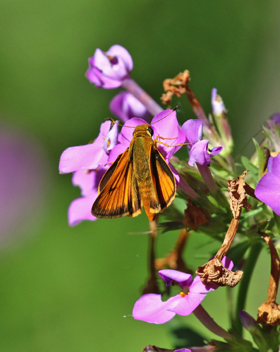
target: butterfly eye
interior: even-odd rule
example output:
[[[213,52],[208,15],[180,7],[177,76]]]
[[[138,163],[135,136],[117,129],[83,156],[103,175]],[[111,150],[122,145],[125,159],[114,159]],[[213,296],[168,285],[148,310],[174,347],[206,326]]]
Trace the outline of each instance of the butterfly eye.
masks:
[[[151,136],[153,136],[153,130],[150,125],[149,127],[148,125],[148,131]]]

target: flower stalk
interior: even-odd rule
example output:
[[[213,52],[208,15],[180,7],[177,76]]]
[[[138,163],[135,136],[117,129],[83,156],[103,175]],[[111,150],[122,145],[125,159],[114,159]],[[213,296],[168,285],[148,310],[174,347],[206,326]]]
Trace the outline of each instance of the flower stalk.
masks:
[[[243,331],[241,322],[239,318],[240,311],[243,311],[245,307],[249,287],[254,270],[256,264],[263,245],[259,242],[255,242],[257,243],[252,244],[249,254],[248,258],[247,258],[243,269],[244,271],[243,279],[241,280],[239,288],[238,293],[236,308],[234,319],[234,327],[235,331],[239,333],[242,337]]]
[[[134,95],[134,97],[140,101],[146,108],[149,112],[153,116],[163,111],[164,109],[151,98],[132,78],[128,77],[122,81],[122,87],[124,88],[129,92]]]
[[[200,173],[204,181],[210,192],[214,197],[220,205],[226,208],[228,205],[228,203],[224,195],[221,191],[220,189],[215,182],[213,178],[212,174],[208,165],[201,165],[197,162],[197,166]]]
[[[154,220],[149,222],[150,229],[149,244],[149,262],[148,266],[149,274],[148,280],[146,285],[142,291],[143,294],[152,293],[160,294],[160,290],[157,281],[155,266],[155,257],[156,259],[155,250],[155,246],[157,235],[157,230],[158,216],[156,215]]]
[[[277,252],[271,239],[268,235],[264,233],[260,233],[260,234],[269,246],[271,257],[271,270],[270,279],[267,298],[265,302],[258,308],[258,317],[257,322],[260,323],[273,326],[280,325],[280,306],[276,303],[276,299],[278,288],[280,276],[280,260]]]
[[[214,320],[200,304],[193,312],[197,319],[209,330],[216,335],[221,337],[225,339],[226,340],[231,340],[233,336],[217,324]]]

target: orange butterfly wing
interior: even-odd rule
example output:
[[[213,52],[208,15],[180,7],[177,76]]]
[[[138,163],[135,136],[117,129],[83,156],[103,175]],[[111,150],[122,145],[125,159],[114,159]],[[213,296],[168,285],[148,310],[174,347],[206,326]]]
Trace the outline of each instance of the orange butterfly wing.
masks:
[[[129,147],[124,153],[118,156],[118,157],[112,165],[106,172],[100,182],[99,187],[99,194],[92,207],[92,214],[99,218],[115,218],[125,216],[136,216],[141,213],[141,199],[135,177],[133,175],[133,166],[129,156]]]
[[[175,197],[176,191],[176,183],[175,178],[170,168],[160,152],[155,145],[152,145],[150,155],[150,169],[155,191],[155,198],[151,197],[150,212],[153,213],[157,213],[161,212],[171,204]]]

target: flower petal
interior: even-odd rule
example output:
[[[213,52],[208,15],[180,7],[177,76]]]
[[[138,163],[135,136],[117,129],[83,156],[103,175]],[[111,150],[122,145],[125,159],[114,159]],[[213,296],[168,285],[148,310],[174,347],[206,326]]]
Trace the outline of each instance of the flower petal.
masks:
[[[229,258],[225,256],[222,260],[222,262],[224,265],[224,267],[230,270],[232,270],[232,269],[234,265],[234,264]]]
[[[98,170],[87,170],[81,169],[73,173],[72,182],[74,186],[78,186],[81,188],[81,192],[82,196],[85,196],[91,193],[91,192],[94,188],[97,191],[99,183],[104,174],[107,168],[99,167]]]
[[[217,147],[215,147],[210,150],[209,149],[209,153],[210,157],[212,157],[218,154],[222,151],[223,147],[219,146]]]
[[[279,154],[275,157],[270,157],[269,159],[268,172],[270,172],[276,176],[278,176],[280,179],[280,154]]]
[[[201,281],[200,276],[197,275],[194,279],[191,285],[190,286],[189,291],[190,289],[190,293],[208,293],[208,292],[216,290],[219,287],[216,285],[212,284],[208,285],[204,285]]]
[[[122,82],[121,82],[124,77],[126,77],[128,72],[125,66],[125,64],[121,57],[114,55],[110,54],[109,52],[105,53],[101,50],[100,49],[96,49],[94,56],[94,66],[100,70],[101,75],[102,79],[106,85],[106,83],[107,79],[111,81],[112,80],[116,82],[120,86]],[[112,63],[109,58],[108,56],[116,56],[116,63]]]
[[[87,71],[86,75],[90,82],[94,84],[98,87],[109,89],[120,87],[122,85],[122,81],[128,76],[130,71],[133,67],[133,63],[132,59],[130,55],[126,49],[118,45],[114,45],[106,53],[99,49],[96,49],[93,57],[89,59],[89,68]]]
[[[165,269],[158,271],[158,273],[166,283],[167,287],[168,286],[173,282],[171,281],[175,281],[179,283],[181,287],[189,286],[191,283],[192,275],[176,270],[170,269]]]
[[[98,88],[102,87],[103,82],[102,81],[99,76],[100,76],[96,71],[96,70],[92,68],[88,68],[88,70],[86,72],[86,76],[88,80]]]
[[[157,324],[162,324],[168,321],[174,317],[175,313],[168,310],[173,308],[176,304],[182,297],[179,295],[172,297],[164,302],[161,299],[161,295],[157,294],[145,294],[137,300],[134,306],[132,314],[135,319]]]
[[[123,104],[123,108],[129,118],[135,117],[143,119],[147,121],[150,116],[150,114],[145,106],[137,99],[131,94],[127,92]]]
[[[73,147],[68,148],[62,153],[59,165],[59,169],[60,173],[67,173],[82,169],[86,170],[91,169],[95,169],[99,165],[104,165],[107,161],[108,157],[103,149],[103,140],[101,145],[98,141],[94,141],[97,142],[88,145]]]
[[[107,54],[112,56],[121,57],[128,71],[131,71],[133,68],[133,61],[131,56],[127,50],[123,47],[117,44],[110,47],[110,48],[107,52]]]
[[[104,140],[103,147],[103,148],[107,155],[111,149],[112,150],[117,144],[118,138],[118,121],[116,121],[116,122],[107,134]]]
[[[96,220],[96,216],[95,218],[91,213],[91,209],[94,202],[97,197],[98,193],[97,190],[93,190],[92,192],[85,197],[79,198],[74,200],[70,205],[68,211],[68,218],[69,224],[70,226],[74,226],[78,224],[80,222],[84,220],[89,220],[93,221]]]
[[[280,177],[275,175],[275,174],[270,173],[266,173],[260,180],[257,185],[255,190],[255,194],[257,198],[272,208],[273,211],[279,216],[280,216],[280,201],[279,203],[280,196]]]
[[[194,293],[190,293],[185,296],[186,297],[181,297],[180,301],[178,298],[176,307],[168,308],[168,309],[177,314],[184,316],[186,316],[192,313],[203,300],[206,296],[207,295]]]
[[[109,155],[107,163],[110,164],[114,162],[118,156],[124,152],[128,147],[129,145],[127,147],[123,144],[119,144],[115,146],[111,151]]]
[[[211,94],[211,101],[213,113],[215,115],[222,115],[226,110],[224,103],[222,99],[217,93],[217,89],[215,88],[213,88]]]
[[[126,94],[128,94],[127,92],[123,91],[121,91],[112,99],[109,106],[112,113],[122,120],[124,122],[126,122],[129,118],[126,112],[123,107],[123,105]]]
[[[192,166],[196,163],[200,164],[201,165],[209,165],[211,160],[210,161],[210,156],[207,151],[207,147],[209,142],[208,140],[203,140],[194,144],[191,149],[190,152],[188,164],[191,166]]]
[[[186,142],[191,143],[195,143],[200,140],[201,140],[202,136],[203,128],[203,124],[201,120],[195,119],[189,119],[191,120],[187,120],[182,126],[182,129],[185,134],[186,138]]]
[[[269,124],[271,128],[272,128],[274,124],[278,124],[276,125],[280,126],[280,113],[278,112],[276,113],[275,113],[272,115],[270,117],[268,122],[270,122],[270,121],[274,123],[270,124]]]
[[[129,146],[130,143],[133,137],[134,130],[136,126],[146,124],[148,123],[144,120],[139,118],[132,118],[126,122],[122,128],[121,132],[119,136],[119,142],[123,144],[124,143]]]
[[[101,124],[100,132],[98,136],[94,142],[86,145],[67,148],[61,155],[60,159],[59,168],[60,173],[67,173],[79,170],[80,169],[87,169],[85,170],[96,169],[100,165],[105,165],[107,161],[108,157],[103,148],[104,144],[104,139],[109,131],[111,123],[109,120]]]
[[[114,114],[125,122],[133,117],[136,117],[141,118],[147,120],[150,115],[145,106],[137,99],[130,93],[123,91],[122,91],[115,96],[110,103],[110,109]]]
[[[156,139],[157,136],[160,136],[159,141],[164,143],[170,145],[170,147],[159,143],[158,148],[163,155],[168,162],[172,155],[176,153],[182,146],[182,145],[177,146],[172,148],[172,145],[182,144],[186,141],[185,135],[178,123],[176,115],[176,111],[172,111],[171,109],[167,109],[154,116],[151,123],[152,127],[155,132],[153,139]]]

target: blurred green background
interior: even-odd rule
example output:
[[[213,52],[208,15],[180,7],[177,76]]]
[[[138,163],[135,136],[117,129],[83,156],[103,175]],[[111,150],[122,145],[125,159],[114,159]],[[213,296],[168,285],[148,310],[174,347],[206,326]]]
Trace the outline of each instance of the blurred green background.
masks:
[[[0,129],[0,155],[6,155],[11,145],[15,150],[1,166],[1,210],[0,295],[0,351],[15,352],[139,351],[149,343],[171,349],[174,338],[168,331],[182,324],[193,329],[207,338],[213,338],[193,316],[175,318],[168,324],[159,326],[133,320],[131,313],[134,302],[140,296],[140,287],[145,283],[148,239],[146,235],[128,235],[129,232],[149,230],[145,215],[132,219],[126,218],[108,221],[84,222],[70,229],[67,222],[67,210],[71,201],[80,196],[79,189],[71,186],[71,175],[59,175],[57,168],[61,152],[69,146],[85,144],[97,136],[101,122],[111,114],[108,105],[117,90],[97,90],[84,77],[88,59],[98,47],[106,51],[112,44],[120,44],[127,48],[134,60],[133,78],[159,102],[162,91],[162,81],[188,68],[192,76],[191,86],[205,110],[209,114],[211,89],[215,86],[225,101],[236,144],[235,154],[248,152],[250,138],[260,131],[260,126],[272,113],[279,111],[280,43],[279,1],[203,0],[168,1],[148,0],[93,1],[55,0],[1,0],[0,7]],[[257,308],[266,298],[269,276],[269,255],[262,253],[249,293],[247,311],[256,317]],[[204,262],[210,250],[218,247],[218,243],[210,243],[208,238],[192,235],[185,256],[192,270]],[[221,288],[207,297],[203,305],[224,329],[229,327],[225,289]],[[175,242],[177,233],[162,235],[159,240],[158,256],[164,255]],[[182,102],[185,115],[180,118],[195,118],[186,102]]]

